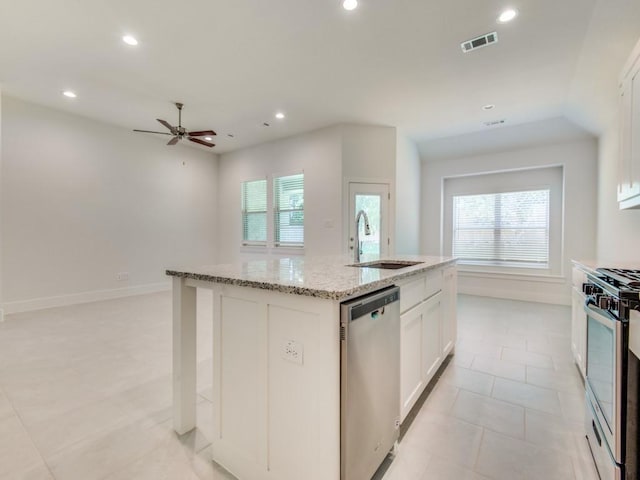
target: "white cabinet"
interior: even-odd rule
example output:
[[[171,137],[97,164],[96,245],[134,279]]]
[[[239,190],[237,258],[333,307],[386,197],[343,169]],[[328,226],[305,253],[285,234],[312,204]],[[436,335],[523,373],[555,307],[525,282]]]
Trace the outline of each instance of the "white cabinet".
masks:
[[[585,295],[582,292],[582,283],[584,283],[584,272],[577,268],[573,268],[572,304],[571,342],[572,354],[581,374],[584,378],[586,374],[586,357],[587,317],[584,308]]]
[[[425,275],[400,284],[401,310],[401,420],[404,420],[448,354],[452,351],[456,337],[456,313],[455,309],[456,281],[456,266],[430,271]]]
[[[457,313],[456,309],[457,301],[457,270],[455,266],[453,267],[448,267],[443,270],[442,307],[443,314],[442,323],[442,352],[444,357],[453,351],[457,336]]]
[[[621,209],[632,208],[640,208],[640,41],[626,63],[621,76],[619,91],[619,130],[620,134],[619,157],[619,173],[617,198]]]
[[[442,293],[439,292],[424,302],[422,307],[423,311],[422,352],[422,372],[425,385],[429,382],[442,362],[441,336],[443,314],[442,303]]]
[[[424,310],[424,303],[420,304],[401,315],[401,411],[401,419],[404,419],[426,386],[424,382],[422,363],[423,337],[423,330],[425,325]]]

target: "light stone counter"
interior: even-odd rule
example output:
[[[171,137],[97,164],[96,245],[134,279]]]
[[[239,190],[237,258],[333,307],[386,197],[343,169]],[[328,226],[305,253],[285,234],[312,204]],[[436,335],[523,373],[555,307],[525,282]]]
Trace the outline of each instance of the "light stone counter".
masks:
[[[430,256],[401,255],[384,257],[384,260],[405,261],[420,261],[420,264],[396,270],[348,266],[354,263],[350,256],[295,257],[253,260],[235,264],[226,264],[188,268],[173,268],[166,271],[167,275],[195,280],[262,289],[333,300],[342,300],[390,285],[399,280],[422,273],[432,269],[455,263],[455,259],[450,257]],[[371,258],[362,258],[364,264],[376,260]]]

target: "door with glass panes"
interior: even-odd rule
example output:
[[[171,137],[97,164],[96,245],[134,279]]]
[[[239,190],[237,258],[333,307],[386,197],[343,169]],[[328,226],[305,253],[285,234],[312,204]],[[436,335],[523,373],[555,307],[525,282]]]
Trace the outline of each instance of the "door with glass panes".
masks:
[[[363,209],[368,216],[371,229],[371,235],[365,235],[364,222],[362,217],[359,223],[359,238],[362,255],[373,255],[382,257],[389,254],[390,241],[389,236],[389,184],[349,182],[349,235],[348,240],[349,252],[353,255],[355,246],[355,219],[358,212]]]

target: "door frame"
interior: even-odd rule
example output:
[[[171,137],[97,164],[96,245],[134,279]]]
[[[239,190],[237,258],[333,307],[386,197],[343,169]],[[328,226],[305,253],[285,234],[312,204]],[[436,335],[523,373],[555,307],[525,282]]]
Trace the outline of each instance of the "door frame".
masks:
[[[351,218],[350,211],[350,184],[354,183],[367,184],[375,184],[387,186],[389,192],[388,207],[388,236],[389,240],[388,251],[388,256],[395,255],[395,184],[392,179],[384,178],[350,177],[345,177],[343,183],[343,200],[342,245],[342,253],[346,255],[354,253],[349,249],[349,234]]]

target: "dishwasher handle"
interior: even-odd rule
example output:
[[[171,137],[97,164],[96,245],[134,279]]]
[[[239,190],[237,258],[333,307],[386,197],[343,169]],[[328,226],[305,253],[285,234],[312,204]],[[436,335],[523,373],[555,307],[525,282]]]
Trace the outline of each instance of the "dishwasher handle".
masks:
[[[399,301],[400,297],[400,288],[393,286],[386,289],[343,303],[343,316],[342,321],[352,322],[358,319],[372,314],[371,317],[375,319],[379,315],[383,314],[386,306]]]

